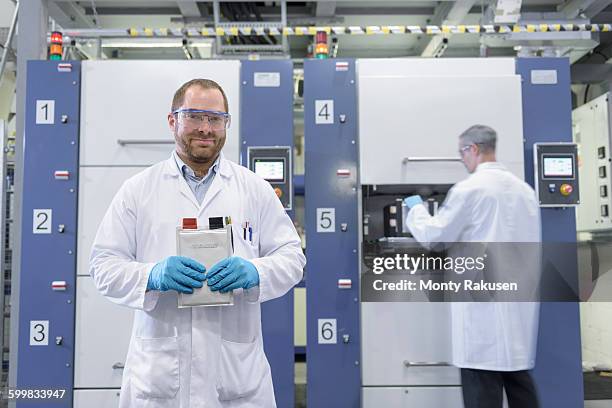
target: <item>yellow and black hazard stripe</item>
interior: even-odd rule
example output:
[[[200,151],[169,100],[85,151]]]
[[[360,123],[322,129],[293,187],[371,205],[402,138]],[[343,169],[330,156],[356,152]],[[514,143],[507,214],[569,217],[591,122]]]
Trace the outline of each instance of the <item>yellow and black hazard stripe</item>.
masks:
[[[281,28],[228,26],[220,27],[207,27],[183,29],[151,28],[130,28],[126,30],[129,36],[158,37],[174,36],[205,37],[251,35],[264,36],[311,36],[319,32],[338,35],[382,35],[415,34],[435,35],[442,34],[493,34],[549,32],[612,32],[612,24],[529,24],[525,25],[470,25],[414,26],[410,25],[402,26],[305,26],[285,27]]]

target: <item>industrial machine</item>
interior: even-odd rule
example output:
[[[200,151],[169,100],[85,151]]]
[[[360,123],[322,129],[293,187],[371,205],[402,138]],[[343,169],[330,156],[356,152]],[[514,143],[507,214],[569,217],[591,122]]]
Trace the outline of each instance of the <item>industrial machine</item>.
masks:
[[[291,158],[293,139],[292,103],[292,63],[288,61],[93,61],[79,62],[33,61],[28,64],[28,76],[24,182],[20,303],[17,387],[33,389],[66,389],[66,395],[57,406],[72,407],[116,407],[119,398],[122,373],[131,331],[132,311],[113,304],[99,294],[88,272],[89,253],[98,226],[115,193],[126,179],[153,164],[169,158],[174,144],[166,119],[174,91],[183,83],[194,78],[212,78],[226,91],[233,120],[223,152],[228,159],[249,166],[247,157],[262,157],[264,170],[273,175],[282,174],[282,179],[270,179],[282,193],[278,195],[289,211],[293,196]],[[291,291],[285,297],[263,304],[262,309],[264,345],[272,370],[277,402],[282,407],[293,406],[293,295]],[[280,166],[265,160],[284,158]],[[264,171],[256,165],[254,171]]]
[[[612,229],[612,220],[610,212],[612,208],[611,159],[610,153],[612,134],[610,127],[611,113],[610,93],[606,93],[575,109],[572,114],[574,142],[578,144],[578,151],[580,155],[580,167],[579,178],[581,182],[583,200],[577,208],[577,222],[578,230],[582,232],[603,233]]]
[[[372,254],[392,253],[415,246],[415,241],[403,227],[405,215],[400,200],[410,194],[421,194],[434,214],[452,185],[468,175],[457,153],[459,133],[475,124],[486,124],[498,131],[498,160],[519,177],[533,185],[546,175],[534,173],[534,143],[555,143],[543,149],[560,149],[563,159],[567,151],[564,143],[571,142],[569,76],[569,62],[565,59],[535,58],[531,59],[492,58],[486,59],[370,59],[307,60],[304,67],[305,87],[306,186],[307,256],[310,271],[307,282],[307,314],[308,404],[317,407],[462,407],[459,371],[452,365],[452,349],[450,303],[438,302],[362,302],[361,277],[369,271]],[[578,308],[575,303],[549,303],[541,305],[537,363],[534,373],[542,406],[583,406]],[[558,185],[551,194],[548,183],[572,184],[565,180],[547,181],[545,203],[567,206],[566,211],[542,207],[543,241],[575,241],[574,205],[578,199],[577,183],[567,196]],[[558,262],[576,263],[575,254],[569,254]],[[568,164],[563,160],[552,165],[565,170]],[[565,173],[556,176],[569,178]]]

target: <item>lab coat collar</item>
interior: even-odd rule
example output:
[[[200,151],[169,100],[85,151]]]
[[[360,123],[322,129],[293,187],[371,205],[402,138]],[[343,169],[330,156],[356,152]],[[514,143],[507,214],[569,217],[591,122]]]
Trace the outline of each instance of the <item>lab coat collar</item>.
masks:
[[[507,168],[502,164],[496,161],[494,162],[488,162],[480,163],[477,167],[475,172],[477,172],[483,170],[507,170]]]
[[[225,178],[229,178],[233,175],[230,167],[230,163],[225,158],[223,152],[220,152],[217,168],[217,174],[219,174]],[[180,171],[174,158],[174,150],[167,161],[166,159],[165,168],[165,174],[169,175],[173,177],[178,177],[183,175]]]

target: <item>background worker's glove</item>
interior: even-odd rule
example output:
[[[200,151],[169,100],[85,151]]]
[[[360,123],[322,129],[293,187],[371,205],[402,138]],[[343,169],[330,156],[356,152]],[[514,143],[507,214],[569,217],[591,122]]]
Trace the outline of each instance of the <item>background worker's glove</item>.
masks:
[[[410,209],[415,206],[419,204],[422,204],[423,202],[422,198],[418,195],[414,195],[404,198],[403,202],[405,206],[406,206]]]
[[[255,286],[259,285],[259,275],[255,266],[249,261],[240,257],[235,256],[224,259],[212,266],[206,275],[207,283],[212,291],[218,290],[222,293],[228,292],[238,288],[249,289]]]
[[[155,290],[164,291],[173,290],[184,293],[192,293],[194,288],[202,288],[206,269],[203,265],[192,259],[180,256],[171,256],[156,264],[151,271],[148,281],[147,290]]]

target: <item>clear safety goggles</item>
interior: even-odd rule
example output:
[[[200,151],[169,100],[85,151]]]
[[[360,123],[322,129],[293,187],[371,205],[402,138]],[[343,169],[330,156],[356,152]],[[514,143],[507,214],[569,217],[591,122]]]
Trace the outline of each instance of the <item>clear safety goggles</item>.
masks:
[[[179,109],[172,112],[185,126],[193,128],[201,128],[206,122],[212,131],[217,131],[225,130],[229,128],[231,121],[231,117],[229,113],[208,110],[188,109]]]

